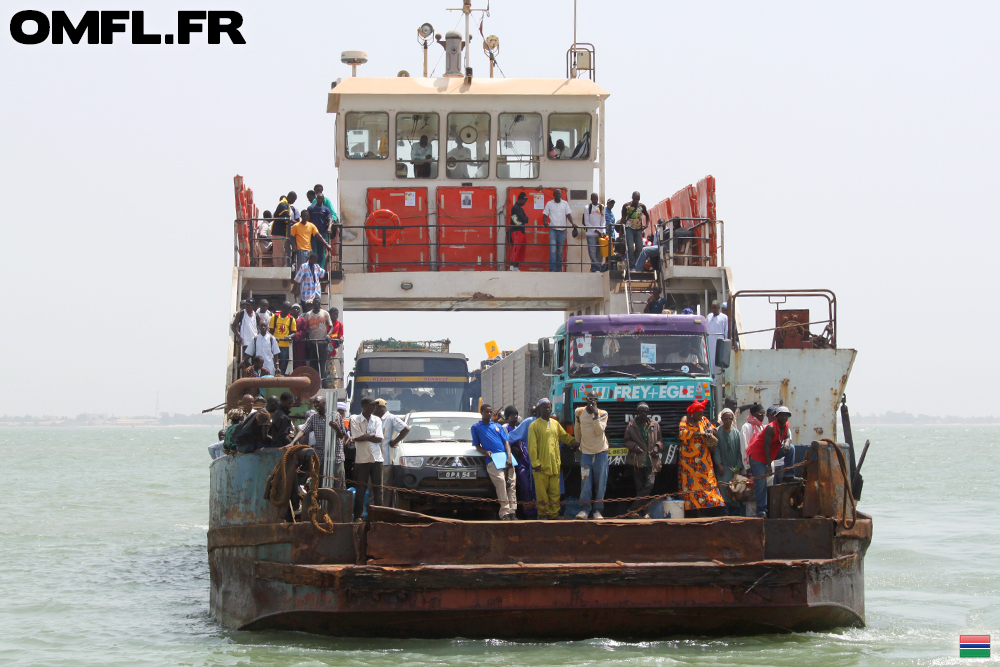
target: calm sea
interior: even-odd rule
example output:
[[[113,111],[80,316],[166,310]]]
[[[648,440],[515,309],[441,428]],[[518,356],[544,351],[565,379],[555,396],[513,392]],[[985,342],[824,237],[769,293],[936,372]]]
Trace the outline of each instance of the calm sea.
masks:
[[[637,665],[942,665],[1000,661],[1000,427],[870,427],[857,429],[856,439],[873,441],[864,469],[866,481],[861,509],[874,516],[874,540],[866,558],[867,628],[834,632],[721,639],[691,637],[653,643],[624,643],[598,639],[584,642],[402,641],[331,639],[296,633],[247,633],[223,629],[209,617],[206,552],[208,465],[206,446],[215,440],[215,428],[79,429],[36,428],[0,429],[0,666],[272,665],[302,667],[316,665],[456,665],[540,666]],[[958,638],[961,633],[993,635],[993,659],[958,659]]]

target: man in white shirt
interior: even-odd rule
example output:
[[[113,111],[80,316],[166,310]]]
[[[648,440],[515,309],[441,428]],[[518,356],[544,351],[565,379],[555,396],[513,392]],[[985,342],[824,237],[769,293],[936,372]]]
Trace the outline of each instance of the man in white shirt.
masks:
[[[275,337],[262,325],[261,329],[264,333],[258,333],[246,348],[246,353],[251,356],[258,356],[262,358],[264,367],[271,376],[275,375],[275,366],[274,359],[280,354],[280,347]]]
[[[393,451],[409,432],[409,428],[402,419],[388,411],[387,402],[381,398],[375,400],[374,415],[382,421],[383,438],[381,448],[384,461],[382,479],[385,486],[393,486]]]
[[[568,202],[562,199],[562,191],[557,188],[554,192],[554,198],[545,204],[543,211],[543,224],[549,228],[549,234],[550,272],[562,272],[563,253],[566,243],[566,232],[567,224],[575,229],[576,227],[571,215],[571,208]]]
[[[360,523],[365,512],[365,495],[368,490],[371,496],[371,504],[382,506],[382,469],[384,459],[382,455],[381,443],[384,438],[381,419],[374,415],[375,402],[369,396],[361,399],[362,414],[350,417],[350,435],[356,446],[356,457],[354,465],[354,482],[355,486],[354,513],[355,522]]]
[[[601,272],[603,263],[600,254],[599,240],[604,234],[606,224],[604,207],[599,202],[599,193],[591,193],[591,202],[586,208],[582,217],[583,226],[585,230],[589,256],[591,263],[591,272]]]
[[[711,302],[711,313],[707,319],[707,325],[709,336],[708,343],[708,347],[710,366],[710,373],[715,374],[715,363],[716,341],[725,338],[728,334],[729,324],[727,315],[721,311],[726,308],[726,304],[721,304],[717,299]]]
[[[464,145],[459,144],[447,153],[448,160],[447,173],[449,178],[467,178],[471,177],[470,170],[477,168],[471,162],[472,156],[471,149]],[[453,159],[456,163],[454,167],[450,166]]]
[[[260,330],[266,330],[266,326],[260,321],[255,309],[255,304],[253,298],[248,298],[242,302],[243,309],[236,316],[231,325],[237,344],[244,345],[244,352],[249,346]]]
[[[419,143],[415,144],[411,144],[411,160],[414,165],[414,178],[431,178],[431,166],[430,162],[433,156],[433,147],[428,140],[427,135],[421,135]]]

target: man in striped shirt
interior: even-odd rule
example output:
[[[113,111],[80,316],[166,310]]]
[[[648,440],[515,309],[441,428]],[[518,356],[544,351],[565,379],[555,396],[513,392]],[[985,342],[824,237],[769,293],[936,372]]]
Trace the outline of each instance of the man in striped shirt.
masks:
[[[300,298],[303,305],[303,310],[308,309],[310,303],[315,299],[319,298],[321,294],[321,286],[320,281],[325,277],[326,273],[324,269],[318,264],[318,254],[314,253],[310,253],[308,262],[303,263],[294,277],[294,281],[299,284]]]
[[[316,411],[310,411],[302,429],[302,435],[308,439],[308,434],[313,434],[314,438],[313,448],[319,457],[322,466],[325,454],[326,401],[325,397],[318,396],[313,399],[313,405]]]

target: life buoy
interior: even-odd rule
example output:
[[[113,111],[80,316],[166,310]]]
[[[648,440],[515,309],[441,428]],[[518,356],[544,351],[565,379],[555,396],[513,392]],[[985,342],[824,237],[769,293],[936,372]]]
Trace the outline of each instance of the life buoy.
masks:
[[[365,233],[371,245],[388,246],[396,244],[400,239],[402,232],[400,219],[393,211],[386,209],[379,209],[369,215],[365,223],[366,229]],[[377,229],[380,227],[394,227],[391,229]]]

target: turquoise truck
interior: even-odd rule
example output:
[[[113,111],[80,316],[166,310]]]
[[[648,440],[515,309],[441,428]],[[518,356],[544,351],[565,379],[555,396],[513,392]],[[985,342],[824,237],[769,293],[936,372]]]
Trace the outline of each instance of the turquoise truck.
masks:
[[[608,498],[632,496],[633,483],[625,462],[624,432],[640,401],[649,404],[651,417],[660,423],[668,464],[676,460],[672,454],[676,449],[680,421],[693,401],[709,400],[708,414],[715,414],[719,408],[709,360],[706,317],[698,315],[631,315],[572,316],[553,336],[525,346],[482,371],[482,398],[495,407],[513,404],[523,418],[537,401],[546,396],[553,402],[553,414],[569,431],[573,428],[573,410],[584,405],[588,391],[600,394],[600,407],[610,413],[606,433],[610,444]],[[566,495],[573,495],[579,484],[578,457],[564,450]],[[728,366],[729,340],[718,340],[715,358],[717,366]]]

